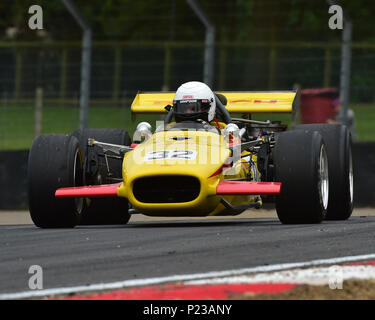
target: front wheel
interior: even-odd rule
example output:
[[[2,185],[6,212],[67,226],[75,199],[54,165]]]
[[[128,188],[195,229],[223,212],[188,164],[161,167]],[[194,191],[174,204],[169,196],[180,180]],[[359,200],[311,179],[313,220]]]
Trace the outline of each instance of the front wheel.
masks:
[[[329,186],[330,190],[329,201],[327,211],[326,220],[346,220],[351,216],[353,209],[353,169],[352,152],[351,148],[352,144],[350,133],[346,126],[338,124],[305,124],[301,125],[297,125],[294,129],[308,131],[318,131],[322,136],[327,147],[327,151],[329,168]]]
[[[64,187],[83,186],[83,159],[78,140],[73,136],[50,134],[37,137],[33,142],[30,150],[28,162],[28,191],[29,209],[32,220],[36,226],[43,228],[70,228],[75,226],[79,223],[85,204],[83,198],[55,198],[55,193],[56,189]]]
[[[278,137],[274,150],[275,180],[282,183],[280,195],[276,198],[276,211],[281,222],[285,224],[310,223],[319,223],[325,218],[328,206],[329,188],[328,163],[327,152],[325,144],[321,135],[317,132],[306,132],[297,130],[281,133]]]

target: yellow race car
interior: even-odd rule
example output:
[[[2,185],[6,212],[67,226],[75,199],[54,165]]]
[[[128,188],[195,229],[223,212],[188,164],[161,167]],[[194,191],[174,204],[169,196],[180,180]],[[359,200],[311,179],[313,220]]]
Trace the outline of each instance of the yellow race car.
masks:
[[[126,224],[131,215],[140,213],[151,216],[212,216],[237,215],[249,208],[260,208],[264,202],[275,202],[278,216],[282,223],[318,223],[325,219],[348,219],[353,209],[353,177],[350,135],[346,127],[339,125],[300,125],[288,131],[286,125],[276,122],[251,120],[251,113],[289,113],[293,111],[296,92],[292,91],[275,92],[225,92],[215,93],[216,111],[214,120],[210,122],[188,121],[174,122],[174,93],[138,93],[131,107],[132,113],[156,113],[165,114],[165,118],[152,133],[150,124],[143,122],[138,125],[132,141],[125,130],[115,129],[94,129],[78,130],[69,135],[43,135],[36,138],[31,146],[28,165],[28,183],[29,205],[31,217],[36,226],[43,228],[73,227],[79,224]],[[242,114],[234,119],[230,114]]]

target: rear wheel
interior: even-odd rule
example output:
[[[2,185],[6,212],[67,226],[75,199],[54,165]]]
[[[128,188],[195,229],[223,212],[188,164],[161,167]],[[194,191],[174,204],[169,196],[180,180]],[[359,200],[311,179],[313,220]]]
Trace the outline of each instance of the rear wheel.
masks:
[[[114,183],[122,180],[122,160],[118,159],[105,158],[97,155],[103,153],[100,149],[95,147],[93,153],[87,146],[87,142],[89,138],[93,138],[98,141],[108,143],[130,146],[131,142],[129,135],[126,131],[119,129],[86,129],[73,131],[72,135],[78,138],[83,148],[85,163],[85,185]],[[114,198],[95,198],[89,199],[87,208],[83,216],[80,224],[85,225],[126,224],[130,218],[128,200],[124,198],[116,197]]]
[[[55,198],[55,192],[57,188],[79,186],[83,185],[83,159],[78,140],[74,137],[65,135],[50,135],[38,136],[33,142],[30,150],[28,162],[28,193],[29,207],[31,218],[35,225],[42,228],[53,228],[74,227],[79,223],[85,204],[83,198]]]
[[[278,135],[274,151],[275,180],[282,183],[280,195],[276,198],[276,208],[278,216],[281,222],[286,224],[309,223],[319,223],[325,218],[328,204],[329,191],[328,162],[326,147],[322,137],[318,132],[306,132],[297,130],[282,133]]]
[[[350,133],[346,126],[335,124],[306,124],[296,126],[295,129],[302,130],[318,131],[322,136],[327,146],[327,150],[329,169],[329,187],[330,191],[326,220],[346,220],[351,216],[353,209],[353,166],[351,145],[352,147],[351,137]]]

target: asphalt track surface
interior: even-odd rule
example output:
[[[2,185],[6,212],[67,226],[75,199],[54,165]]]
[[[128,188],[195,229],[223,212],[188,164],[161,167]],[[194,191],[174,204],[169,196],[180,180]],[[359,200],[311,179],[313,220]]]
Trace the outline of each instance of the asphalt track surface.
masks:
[[[304,261],[354,255],[375,253],[375,216],[353,216],[348,221],[340,222],[327,221],[317,225],[282,225],[276,218],[258,218],[188,221],[136,221],[124,226],[80,226],[73,229],[55,229],[43,230],[31,225],[0,225],[0,294],[17,292],[29,290],[28,281],[31,276],[28,272],[30,265],[40,265],[43,269],[43,289],[111,282],[125,280],[226,270],[273,264]]]

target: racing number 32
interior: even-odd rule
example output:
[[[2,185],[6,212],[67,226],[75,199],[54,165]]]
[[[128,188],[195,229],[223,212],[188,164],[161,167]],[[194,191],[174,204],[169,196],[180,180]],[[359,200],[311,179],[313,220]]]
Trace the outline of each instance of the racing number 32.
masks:
[[[144,159],[144,161],[149,161],[167,159],[177,159],[194,160],[196,157],[197,153],[196,151],[184,150],[164,150],[162,151],[156,151],[147,153]]]

